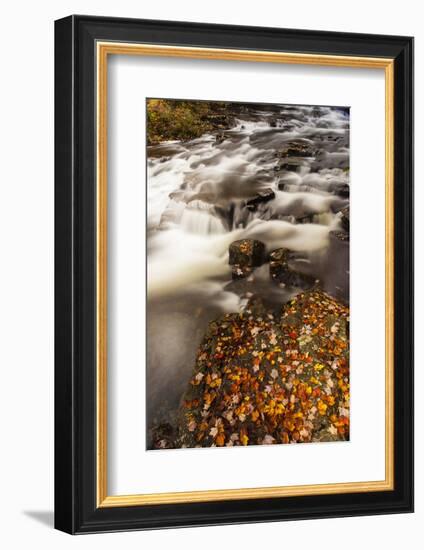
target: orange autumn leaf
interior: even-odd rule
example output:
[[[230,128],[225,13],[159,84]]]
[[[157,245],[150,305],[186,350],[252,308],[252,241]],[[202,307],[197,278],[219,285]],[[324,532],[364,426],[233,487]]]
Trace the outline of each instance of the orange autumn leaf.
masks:
[[[254,422],[258,419],[259,415],[259,412],[256,410],[254,410],[251,415],[252,421]]]
[[[215,442],[217,446],[223,446],[225,443],[225,438],[224,434],[220,433],[216,438]]]

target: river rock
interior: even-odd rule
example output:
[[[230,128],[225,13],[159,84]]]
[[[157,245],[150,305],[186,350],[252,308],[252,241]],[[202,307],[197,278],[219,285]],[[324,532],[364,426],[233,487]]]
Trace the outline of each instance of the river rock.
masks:
[[[265,318],[270,311],[267,307],[263,299],[259,296],[254,295],[249,298],[244,311],[244,315],[253,315],[257,317]]]
[[[285,145],[284,149],[280,153],[280,157],[314,157],[314,152],[311,147],[310,144],[302,141],[292,141]]]
[[[348,207],[341,209],[342,218],[341,216],[341,221],[343,228],[345,231],[349,232],[350,224],[350,211],[349,207]]]
[[[330,238],[333,238],[340,241],[345,242],[349,241],[349,234],[348,232],[340,231],[330,231],[329,236],[330,234]]]
[[[350,189],[349,184],[345,183],[341,184],[334,184],[329,186],[328,190],[334,193],[343,198],[349,198],[350,194]]]
[[[294,172],[298,172],[297,171],[300,165],[299,163],[291,162],[293,163],[286,162],[279,165],[278,169],[282,171]]]
[[[261,241],[250,239],[242,239],[231,243],[229,247],[229,264],[233,266],[237,266],[240,268],[250,267],[250,268],[262,265],[265,253],[265,246]]]
[[[347,307],[319,289],[299,294],[284,306],[279,316],[268,312],[263,307],[239,314],[228,314],[211,323],[197,353],[194,369],[181,403],[178,419],[176,447],[211,447],[349,440],[349,338],[348,325],[349,311]]]
[[[258,204],[267,202],[275,198],[275,192],[271,188],[267,188],[257,192],[257,196],[251,199],[246,202],[246,208],[251,211],[255,211]]]
[[[247,278],[251,275],[253,271],[253,267],[249,266],[245,266],[237,264],[233,264],[231,267],[232,279],[234,280]]]
[[[270,265],[278,263],[279,264],[287,265],[287,262],[290,256],[290,252],[288,249],[284,248],[280,248],[273,251],[269,254]]]
[[[279,269],[278,275],[275,276],[271,275],[272,279],[280,284],[293,287],[297,287],[301,289],[307,289],[311,288],[316,284],[316,280],[313,276],[297,271],[293,270],[289,268]]]
[[[155,449],[173,448],[175,443],[176,435],[174,431],[174,427],[168,422],[163,422],[165,423],[158,424],[153,427],[151,435],[152,447]]]
[[[298,287],[304,289],[312,288],[315,285],[316,281],[313,276],[291,269],[288,263],[291,254],[289,250],[284,248],[279,248],[270,253],[269,258],[270,259],[269,266],[269,270],[271,279],[278,284],[284,284],[288,286]]]
[[[312,214],[307,214],[307,215],[296,217],[296,223],[301,224],[308,224],[313,223],[314,215]]]

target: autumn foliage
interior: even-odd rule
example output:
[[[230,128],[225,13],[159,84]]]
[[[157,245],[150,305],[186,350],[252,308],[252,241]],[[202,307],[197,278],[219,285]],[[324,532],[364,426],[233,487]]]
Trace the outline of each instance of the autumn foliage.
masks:
[[[208,332],[198,352],[195,369],[182,403],[179,421],[179,434],[175,447],[192,447],[227,446],[349,440],[349,383],[348,308],[320,290],[313,290],[298,295],[284,307],[280,316],[255,307],[247,308],[242,314],[228,314],[219,320],[210,324]]]
[[[147,102],[147,141],[149,145],[155,144],[165,141],[179,140],[184,141],[193,139],[199,137],[205,133],[221,128],[227,127],[230,122],[230,118],[225,113],[226,104],[221,102],[193,101],[187,101],[164,99],[149,99]]]

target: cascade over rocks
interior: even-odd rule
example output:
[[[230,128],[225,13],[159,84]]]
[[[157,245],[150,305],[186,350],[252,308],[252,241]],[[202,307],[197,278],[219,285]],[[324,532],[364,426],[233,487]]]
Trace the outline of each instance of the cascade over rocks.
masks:
[[[340,222],[341,220],[342,231],[334,230],[329,232],[330,238],[332,238],[344,242],[349,242],[350,222],[350,210],[348,206],[340,211],[341,215]]]
[[[271,188],[267,188],[257,192],[257,196],[251,199],[246,202],[246,208],[251,211],[256,211],[258,204],[267,202],[275,198],[275,192]]]
[[[314,157],[314,152],[308,142],[298,140],[296,141],[291,141],[281,150],[280,155],[282,157]]]

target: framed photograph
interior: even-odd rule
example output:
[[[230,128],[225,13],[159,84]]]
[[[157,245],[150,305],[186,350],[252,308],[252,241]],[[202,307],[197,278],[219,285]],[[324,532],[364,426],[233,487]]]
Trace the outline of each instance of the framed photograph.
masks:
[[[79,533],[408,512],[413,511],[413,117],[413,38],[404,37],[77,16],[70,16],[55,23],[55,527],[72,534]]]

